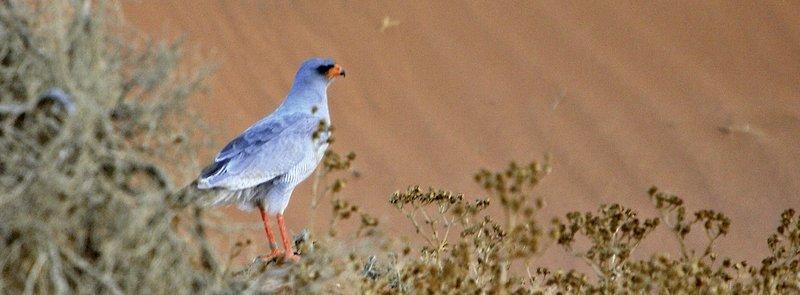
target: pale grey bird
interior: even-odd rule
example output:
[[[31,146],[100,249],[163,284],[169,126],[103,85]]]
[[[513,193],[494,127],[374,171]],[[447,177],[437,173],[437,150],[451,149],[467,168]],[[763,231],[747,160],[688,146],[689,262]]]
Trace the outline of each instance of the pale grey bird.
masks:
[[[300,258],[293,253],[285,225],[283,213],[288,204],[294,188],[313,172],[321,160],[327,147],[327,132],[318,133],[320,122],[330,123],[327,93],[327,88],[336,77],[345,75],[343,68],[330,59],[312,58],[307,60],[300,66],[290,91],[280,106],[271,114],[251,126],[225,146],[214,159],[214,163],[203,170],[197,182],[197,189],[214,190],[217,194],[211,203],[215,205],[234,204],[246,209],[258,208],[261,214],[271,252],[263,259],[268,260],[282,255],[269,224],[269,216],[276,216],[284,249],[283,255],[286,260],[296,261]]]

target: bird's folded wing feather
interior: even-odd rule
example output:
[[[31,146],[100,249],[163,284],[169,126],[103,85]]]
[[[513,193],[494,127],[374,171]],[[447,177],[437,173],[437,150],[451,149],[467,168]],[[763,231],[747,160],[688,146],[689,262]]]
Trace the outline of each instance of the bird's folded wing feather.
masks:
[[[201,185],[208,187],[222,187],[228,189],[242,189],[254,186],[272,179],[288,172],[314,150],[315,143],[311,136],[319,126],[320,118],[305,113],[295,113],[282,116],[270,116],[253,125],[226,146],[215,158],[215,163],[205,169],[201,175]]]

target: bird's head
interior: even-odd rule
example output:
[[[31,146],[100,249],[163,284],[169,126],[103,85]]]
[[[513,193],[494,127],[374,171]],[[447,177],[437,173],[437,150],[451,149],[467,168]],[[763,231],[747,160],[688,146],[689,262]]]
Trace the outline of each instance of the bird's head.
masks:
[[[296,82],[314,83],[318,83],[322,82],[326,85],[333,81],[336,77],[340,76],[345,77],[345,70],[331,59],[325,58],[311,58],[303,62],[295,78]]]

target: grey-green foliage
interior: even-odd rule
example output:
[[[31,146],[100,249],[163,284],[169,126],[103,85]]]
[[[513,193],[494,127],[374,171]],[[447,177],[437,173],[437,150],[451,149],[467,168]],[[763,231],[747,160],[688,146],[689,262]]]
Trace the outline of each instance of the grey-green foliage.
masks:
[[[0,1],[0,161],[0,293],[34,292],[39,293],[161,293],[171,289],[198,290],[214,284],[214,270],[204,270],[198,243],[187,243],[188,235],[177,235],[181,227],[191,224],[196,229],[193,217],[167,206],[164,196],[173,189],[174,181],[163,167],[183,167],[185,172],[197,171],[190,155],[194,154],[193,131],[198,129],[186,107],[186,98],[198,90],[208,70],[188,65],[178,43],[155,42],[142,38],[123,23],[117,3],[103,1],[11,1]],[[48,89],[59,89],[71,98],[69,105],[41,99]],[[186,179],[178,174],[179,182]]]

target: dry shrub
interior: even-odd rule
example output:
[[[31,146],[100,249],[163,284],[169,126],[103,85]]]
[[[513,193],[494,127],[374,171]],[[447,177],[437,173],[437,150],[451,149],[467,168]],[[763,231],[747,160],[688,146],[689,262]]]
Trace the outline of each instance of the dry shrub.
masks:
[[[336,251],[320,250],[313,255],[328,258],[322,261],[304,261],[304,267],[287,270],[294,277],[314,278],[306,281],[285,280],[281,290],[296,290],[312,282],[325,287],[307,291],[327,293],[341,291],[341,286],[352,292],[373,293],[522,294],[611,293],[727,294],[731,293],[794,294],[800,292],[800,218],[792,208],[782,213],[775,233],[768,236],[767,243],[771,252],[758,266],[745,261],[735,262],[717,252],[715,247],[730,230],[731,222],[727,216],[713,210],[700,210],[690,213],[680,197],[651,188],[647,195],[661,215],[645,218],[634,210],[618,204],[601,205],[597,212],[569,212],[565,217],[553,219],[547,227],[536,219],[545,202],[533,196],[535,187],[550,170],[549,161],[524,165],[511,164],[504,170],[496,172],[481,170],[475,177],[476,182],[486,190],[488,197],[470,201],[461,194],[439,189],[422,189],[416,185],[395,193],[388,200],[407,220],[424,243],[415,250],[407,246],[399,248],[388,242],[383,248],[373,247],[371,252],[350,251],[345,258],[337,260]],[[553,270],[535,266],[546,245],[558,245],[569,255],[586,263],[595,273],[587,274],[572,270]],[[671,232],[679,243],[678,258],[659,252],[633,256],[639,244],[661,226]],[[688,248],[686,240],[691,233],[706,237],[707,244],[697,249]],[[497,202],[504,213],[500,222],[486,211]],[[323,277],[317,269],[331,269],[339,270]]]
[[[219,284],[212,266],[204,264],[196,243],[186,241],[199,236],[179,233],[195,230],[194,216],[169,207],[164,197],[175,188],[163,164],[186,167],[186,173],[196,171],[192,160],[194,119],[186,109],[186,98],[198,90],[207,69],[188,66],[177,43],[157,43],[140,37],[122,24],[118,6],[101,1],[1,1],[0,11],[0,150],[0,276],[0,291],[11,293],[160,293],[178,289],[184,292],[204,290]]]
[[[534,189],[551,170],[548,157],[543,163],[533,162],[526,165],[511,164],[502,171],[481,170],[475,176],[476,183],[485,189],[487,197],[469,200],[464,195],[445,190],[413,186],[390,195],[389,202],[409,223],[423,242],[420,246],[398,246],[397,240],[380,235],[381,228],[371,228],[372,236],[359,239],[317,239],[306,236],[303,243],[313,243],[314,247],[305,247],[306,256],[299,266],[286,268],[274,277],[277,284],[266,290],[323,293],[432,293],[529,294],[615,293],[724,294],[736,293],[783,294],[800,292],[800,218],[792,208],[782,213],[775,233],[768,236],[767,243],[771,252],[758,266],[745,261],[735,262],[717,252],[716,246],[730,230],[731,220],[722,213],[711,210],[688,211],[680,197],[651,188],[647,195],[661,215],[643,218],[636,210],[617,204],[601,205],[596,212],[571,212],[544,225],[537,218],[545,203],[535,196]],[[594,272],[587,274],[573,270],[554,270],[536,266],[536,260],[548,245],[559,246],[568,255],[586,263]],[[642,241],[660,227],[669,230],[678,242],[677,257],[658,252],[633,255]],[[331,151],[323,163],[325,175],[333,175],[350,167],[352,159],[341,165],[341,156]],[[707,243],[698,249],[688,248],[686,240],[692,233],[704,237]],[[503,214],[499,216],[487,213],[490,206],[499,206]]]

